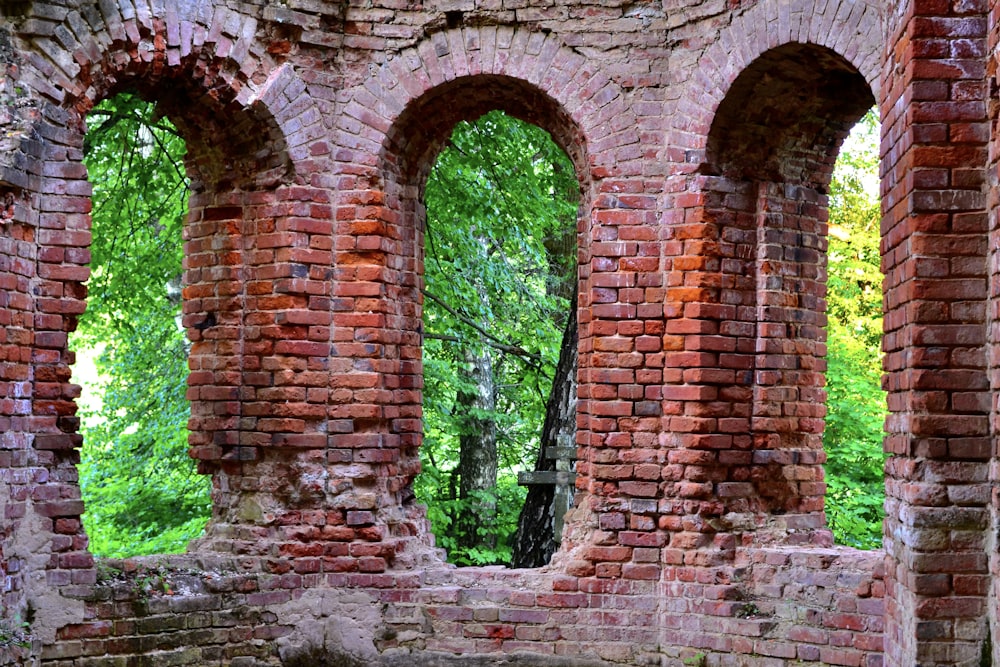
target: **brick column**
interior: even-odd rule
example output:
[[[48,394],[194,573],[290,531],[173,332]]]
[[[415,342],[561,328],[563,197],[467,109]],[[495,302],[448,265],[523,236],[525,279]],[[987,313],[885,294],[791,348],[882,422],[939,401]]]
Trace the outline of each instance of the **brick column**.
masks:
[[[418,205],[413,192],[391,180],[384,191],[350,174],[343,174],[336,211],[332,306],[332,362],[330,382],[330,447],[328,455],[333,475],[342,480],[344,491],[335,501],[347,520],[344,532],[353,541],[334,566],[346,571],[380,572],[393,565],[412,564],[413,553],[402,555],[407,543],[422,553],[428,541],[412,538],[429,532],[422,509],[415,504],[410,485],[420,469],[418,450],[421,430],[420,286],[422,233],[416,223]]]
[[[914,1],[890,17],[888,49],[882,75],[883,268],[886,274],[884,352],[890,416],[888,420],[885,541],[887,560],[886,664],[898,666],[979,664],[988,639],[986,623],[988,579],[988,503],[987,464],[991,450],[988,420],[990,397],[986,363],[987,220],[983,190],[989,129],[986,119],[985,78],[987,26],[984,3],[937,3]]]
[[[674,219],[665,248],[668,263],[665,314],[664,424],[668,449],[664,473],[667,499],[661,503],[660,527],[673,533],[665,558],[670,564],[717,565],[734,558],[736,542],[730,533],[753,528],[764,513],[750,478],[753,442],[751,433],[754,336],[754,261],[756,234],[752,183],[720,176],[694,178],[689,187],[698,191],[674,197]],[[717,518],[727,514],[744,525],[732,528]]]
[[[989,635],[992,640],[992,664],[1000,664],[1000,643],[996,639],[1000,634],[1000,613],[997,606],[1000,595],[1000,539],[996,538],[1000,525],[1000,454],[995,435],[1000,429],[1000,402],[997,391],[1000,386],[1000,218],[1000,136],[996,131],[996,121],[1000,108],[1000,95],[997,91],[998,64],[1000,64],[1000,2],[991,0],[989,10],[989,45],[990,53],[986,71],[986,83],[990,92],[987,104],[987,116],[993,122],[989,150],[989,167],[987,174],[989,247],[988,270],[989,287],[987,306],[988,333],[987,338],[991,396],[990,432],[993,440],[990,456],[989,484],[992,490],[990,499],[991,521],[991,539],[987,541],[989,550],[991,583],[989,594],[988,611]]]
[[[825,249],[826,199],[814,187],[767,181],[713,177],[703,181],[704,224],[687,225],[683,234],[701,234],[700,242],[686,244],[702,256],[674,258],[672,265],[686,269],[683,275],[720,288],[667,292],[697,302],[671,305],[672,311],[685,315],[667,324],[667,333],[688,332],[683,344],[703,346],[699,352],[687,348],[668,353],[667,361],[685,369],[675,376],[688,384],[665,389],[668,396],[684,395],[703,404],[686,404],[670,422],[671,430],[696,429],[688,436],[672,435],[685,447],[669,455],[678,481],[675,490],[681,499],[701,499],[700,516],[730,514],[728,521],[740,517],[736,531],[758,530],[758,538],[829,544],[831,538],[823,523],[822,446],[824,329],[822,254]],[[694,379],[703,383],[695,393]]]
[[[784,516],[777,520],[784,528],[803,536],[825,527],[822,511],[824,489],[821,465],[825,459],[822,440],[824,410],[825,332],[824,296],[827,205],[826,197],[814,187],[781,183],[759,183],[758,190],[756,277],[756,306],[757,326],[752,431],[754,440],[751,478],[757,491],[771,511]],[[814,538],[827,545],[832,540],[828,534]]]
[[[242,240],[244,207],[240,201],[221,202],[214,194],[196,194],[190,198],[190,214],[185,228],[184,277],[184,322],[192,343],[189,358],[188,398],[191,402],[191,455],[200,460],[242,461],[257,458],[253,448],[240,447],[240,403],[239,388],[242,378],[243,331],[245,278],[243,269]]]
[[[27,509],[25,481],[33,476],[29,463],[32,456],[29,432],[31,401],[30,343],[33,333],[32,297],[28,288],[36,267],[29,259],[37,253],[32,240],[35,230],[25,222],[23,205],[17,206],[18,191],[5,183],[0,192],[0,311],[0,525],[5,526],[0,535],[0,621],[7,621],[25,609],[24,568],[16,544]],[[12,655],[9,661],[0,656],[0,664],[13,664],[18,656]]]
[[[30,180],[24,170],[12,167],[23,154],[15,150],[18,135],[17,118],[10,111],[14,106],[19,67],[18,59],[11,51],[0,58],[0,94],[6,106],[0,114],[0,135],[6,139],[0,149],[0,527],[0,610],[0,622],[7,621],[26,608],[25,569],[16,545],[27,509],[25,482],[37,474],[28,467],[32,458],[30,431],[31,399],[31,344],[34,328],[34,298],[31,293],[31,282],[36,274],[35,259],[37,251],[25,187]],[[10,657],[0,656],[0,665],[12,664],[23,656],[12,653]],[[5,30],[0,30],[0,44],[11,39]]]
[[[17,123],[0,115],[0,135],[15,139],[5,146],[0,171],[0,578],[0,619],[27,618],[30,608],[40,610],[31,632],[45,642],[55,638],[54,616],[45,611],[50,604],[70,611],[83,605],[63,599],[58,591],[93,583],[95,576],[80,515],[83,511],[76,466],[81,440],[75,402],[81,388],[70,382],[73,353],[67,349],[67,337],[84,309],[85,280],[89,277],[90,203],[85,169],[79,160],[83,134],[77,130],[79,118],[49,103],[38,103],[33,132],[47,141],[32,141],[18,137]]]

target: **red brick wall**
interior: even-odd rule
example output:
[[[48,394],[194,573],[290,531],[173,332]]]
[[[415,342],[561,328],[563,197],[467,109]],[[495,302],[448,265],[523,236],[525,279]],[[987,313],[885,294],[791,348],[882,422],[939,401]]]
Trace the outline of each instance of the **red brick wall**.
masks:
[[[882,76],[887,95],[883,107],[883,266],[886,273],[886,333],[884,342],[890,410],[886,449],[892,456],[887,465],[888,622],[895,632],[886,636],[888,664],[956,663],[986,659],[983,639],[990,634],[987,611],[989,553],[995,548],[990,534],[988,463],[993,451],[988,418],[992,404],[986,358],[987,236],[986,200],[983,191],[989,129],[986,117],[987,22],[985,5],[974,3],[960,7],[915,4],[890,21],[893,38]]]
[[[464,664],[498,664],[495,653],[516,654],[524,665],[690,664],[701,657],[717,664],[780,664],[795,661],[842,665],[880,665],[883,591],[879,554],[793,547],[755,549],[728,568],[666,567],[659,581],[573,576],[557,571],[433,567],[382,573],[313,573],[284,568],[274,559],[163,557],[106,562],[99,570],[99,584],[65,591],[86,602],[82,620],[59,628],[58,641],[43,648],[43,664],[68,666],[137,655],[155,656],[156,664],[322,664],[318,660],[348,659],[344,664],[435,665],[450,654],[466,655]]]
[[[986,74],[990,83],[985,112],[992,125],[989,140],[989,167],[986,172],[985,179],[988,194],[986,199],[988,232],[987,273],[990,302],[987,307],[986,319],[988,327],[987,336],[987,360],[990,376],[990,387],[996,387],[999,379],[997,373],[998,309],[993,300],[998,295],[997,274],[997,194],[998,174],[997,167],[998,153],[997,138],[992,130],[998,110],[997,95],[993,87],[997,74],[997,49],[1000,42],[1000,22],[998,18],[1000,7],[995,3],[989,3],[988,54],[986,62]],[[987,477],[991,490],[989,502],[991,527],[995,528],[985,542],[990,553],[989,564],[991,585],[987,593],[987,615],[991,636],[996,636],[998,629],[997,599],[1000,594],[1000,560],[995,529],[1000,523],[1000,491],[997,486],[1000,479],[1000,461],[995,444],[989,450],[990,466]],[[990,415],[990,433],[994,432],[998,423],[996,399],[991,397],[989,405]],[[1000,662],[1000,644],[993,642],[993,662]]]
[[[524,664],[779,665],[795,661],[856,666],[958,664],[979,658],[995,620],[996,518],[987,323],[995,320],[987,253],[986,167],[995,162],[986,106],[989,10],[976,4],[827,2],[633,3],[582,0],[554,5],[518,2],[375,3],[120,2],[67,6],[39,1],[10,6],[0,41],[0,287],[0,572],[4,577],[2,618],[31,617],[34,642],[27,652],[51,666],[123,664],[144,655],[149,664],[426,664],[463,654],[462,664],[490,664],[498,654],[519,654]],[[422,181],[455,123],[497,107],[546,128],[574,160],[583,195],[579,225],[580,376],[578,492],[562,549],[543,571],[446,566],[409,488],[420,467]],[[130,87],[160,103],[187,139],[194,190],[185,237],[184,322],[190,334],[191,454],[213,481],[213,519],[189,555],[95,564],[87,550],[75,470],[79,444],[67,335],[85,304],[90,189],[81,161],[83,115],[95,102]],[[823,518],[822,450],[826,196],[833,161],[846,132],[877,97],[884,117],[883,173],[890,451],[885,553],[834,548]]]

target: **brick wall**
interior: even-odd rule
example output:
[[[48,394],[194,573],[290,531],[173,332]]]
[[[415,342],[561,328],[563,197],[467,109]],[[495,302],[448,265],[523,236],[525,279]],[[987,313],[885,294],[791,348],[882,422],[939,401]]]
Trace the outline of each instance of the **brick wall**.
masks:
[[[821,549],[776,548],[755,551],[752,558],[727,571],[728,581],[701,568],[669,568],[661,581],[579,578],[562,573],[491,568],[432,568],[376,574],[345,573],[313,574],[282,570],[273,562],[212,556],[145,558],[101,563],[97,585],[77,587],[65,592],[86,602],[82,619],[59,629],[59,641],[42,649],[43,665],[114,664],[130,655],[147,655],[163,664],[318,664],[321,657],[335,664],[446,664],[449,653],[466,655],[464,664],[501,664],[487,656],[499,652],[518,655],[523,665],[660,664],[661,658],[677,664],[702,654],[732,664],[780,664],[782,660],[822,661],[828,664],[875,664],[880,641],[883,588],[876,555]]]
[[[0,325],[0,564],[4,619],[30,618],[33,644],[0,654],[0,664],[107,665],[505,664],[584,665],[968,664],[985,656],[996,627],[996,464],[992,445],[993,328],[992,198],[983,196],[996,153],[988,120],[994,20],[980,3],[868,3],[831,0],[529,3],[522,0],[403,3],[102,1],[69,2],[0,3]],[[583,195],[579,225],[579,379],[577,499],[553,564],[538,571],[445,565],[409,488],[420,469],[422,183],[454,124],[496,107],[547,129],[573,159]],[[99,100],[126,88],[157,101],[185,135],[194,193],[185,234],[184,322],[190,337],[191,455],[213,482],[213,519],[186,555],[95,563],[88,551],[75,468],[80,442],[67,338],[86,302],[90,191],[81,159],[84,114]],[[827,185],[839,146],[850,126],[878,99],[882,111],[888,438],[886,550],[867,553],[834,547],[823,517],[822,429]]]
[[[986,199],[988,251],[987,256],[987,273],[988,289],[991,300],[987,307],[987,362],[990,374],[990,387],[997,386],[997,333],[997,305],[991,301],[997,294],[996,276],[998,265],[996,232],[997,198],[997,140],[991,130],[989,140],[989,167],[986,172],[985,179],[988,194]],[[987,618],[992,638],[998,626],[997,601],[1000,592],[1000,562],[998,558],[995,531],[985,541],[990,553],[989,568],[991,584],[985,594],[987,598]],[[986,58],[986,74],[990,83],[996,80],[996,61],[1000,23],[997,19],[999,9],[995,3],[990,3],[988,10],[988,54]],[[995,447],[989,452],[990,462],[987,479],[991,489],[989,504],[991,526],[996,527],[1000,518],[1000,495],[996,485],[1000,477],[1000,465]],[[991,87],[986,98],[986,114],[989,119],[995,118],[998,110],[996,92]],[[997,426],[997,409],[995,399],[991,397],[989,405],[990,433]],[[992,661],[1000,661],[1000,647],[994,641]]]
[[[889,626],[899,629],[887,638],[888,664],[958,663],[989,659],[987,604],[990,539],[988,461],[994,453],[988,420],[992,402],[986,355],[987,227],[984,168],[990,132],[987,122],[986,93],[987,22],[985,5],[973,4],[959,8],[912,6],[889,22],[895,42],[913,44],[910,50],[893,49],[884,66],[883,85],[892,88],[884,106],[883,173],[883,264],[886,274],[886,380],[892,416],[888,422],[886,549],[888,553]],[[906,110],[899,104],[888,104],[896,98],[911,102]]]

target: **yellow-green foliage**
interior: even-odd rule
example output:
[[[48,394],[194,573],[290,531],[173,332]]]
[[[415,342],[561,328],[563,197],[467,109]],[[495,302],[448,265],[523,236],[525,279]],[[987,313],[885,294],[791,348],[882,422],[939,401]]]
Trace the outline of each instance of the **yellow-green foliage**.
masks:
[[[827,495],[826,510],[829,523],[837,542],[861,548],[880,547],[884,497],[882,437],[886,410],[885,393],[881,390],[882,276],[880,269],[879,238],[880,209],[877,192],[878,146],[878,124],[873,110],[860,121],[838,160],[831,188],[828,282],[828,328],[827,415],[824,444],[828,457],[826,468]]]

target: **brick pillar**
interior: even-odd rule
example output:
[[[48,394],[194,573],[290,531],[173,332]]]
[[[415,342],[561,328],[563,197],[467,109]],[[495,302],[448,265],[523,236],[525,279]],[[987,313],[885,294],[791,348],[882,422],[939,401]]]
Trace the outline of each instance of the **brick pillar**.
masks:
[[[25,609],[24,573],[22,559],[26,554],[18,553],[16,543],[27,509],[27,481],[34,475],[29,467],[32,456],[29,432],[31,405],[30,361],[34,319],[31,311],[34,300],[30,291],[30,284],[35,272],[33,258],[37,253],[33,240],[35,230],[26,221],[24,203],[19,201],[19,191],[5,183],[0,192],[0,311],[0,523],[4,528],[0,532],[0,607],[3,611],[0,620],[8,620]],[[0,657],[0,664],[13,664],[14,655],[9,662]]]
[[[95,574],[81,520],[82,510],[77,469],[81,439],[74,400],[81,389],[70,382],[73,353],[67,349],[67,338],[84,306],[84,281],[89,277],[90,205],[86,171],[79,159],[82,149],[82,133],[78,131],[78,117],[53,105],[41,103],[33,130],[46,141],[22,141],[5,148],[0,182],[0,514],[0,618],[26,617],[29,606],[39,611],[52,603],[68,610],[81,607],[79,602],[62,600],[58,591],[95,582]],[[40,613],[31,631],[44,641],[56,636],[51,614]],[[5,123],[0,120],[0,136],[16,135],[16,122]]]
[[[191,402],[191,455],[200,460],[236,462],[256,458],[256,451],[251,447],[240,447],[240,388],[243,366],[245,276],[243,269],[242,243],[244,207],[241,201],[226,201],[213,194],[202,193],[191,196],[189,218],[185,227],[184,278],[184,322],[192,343],[189,358],[188,398]]]
[[[664,470],[667,498],[661,502],[661,527],[673,533],[665,558],[670,564],[713,565],[733,558],[736,544],[730,533],[753,529],[764,518],[750,475],[752,456],[751,418],[754,353],[755,198],[750,182],[722,177],[697,177],[690,187],[702,190],[676,197],[675,223],[671,226],[666,244],[667,264],[665,359],[663,402],[667,465]],[[718,519],[727,513],[741,526],[728,525]]]
[[[895,666],[980,664],[987,639],[989,485],[986,470],[991,451],[989,424],[990,396],[986,367],[987,223],[984,188],[988,135],[985,76],[987,27],[984,3],[953,4],[913,1],[890,16],[888,47],[882,77],[883,268],[886,274],[884,352],[890,417],[887,422],[886,511],[885,536],[887,575],[886,664]]]
[[[402,232],[387,221],[399,215],[370,203],[384,196],[376,190],[343,193],[336,217],[328,188],[289,186],[270,193],[204,193],[193,197],[186,249],[186,321],[193,344],[191,353],[192,453],[201,460],[200,470],[213,474],[213,518],[202,544],[210,549],[294,559],[297,572],[344,571],[382,572],[394,562],[398,545],[393,536],[415,534],[398,514],[407,477],[415,474],[419,408],[410,389],[418,351],[414,241],[401,241]]]
[[[352,543],[339,561],[341,569],[375,573],[414,556],[402,556],[405,542],[424,545],[430,530],[421,507],[415,505],[411,482],[420,469],[419,457],[422,373],[420,354],[421,315],[419,286],[422,269],[422,211],[414,188],[401,185],[392,177],[383,190],[352,174],[343,174],[336,211],[332,307],[332,351],[330,383],[330,460],[332,474],[344,481],[345,492],[336,500],[344,515]]]
[[[673,267],[683,269],[687,281],[696,270],[707,289],[672,291],[677,298],[695,298],[695,302],[668,306],[683,317],[667,323],[667,333],[701,333],[683,338],[684,345],[700,344],[703,350],[683,349],[668,353],[668,369],[672,362],[685,370],[668,376],[687,381],[684,386],[666,388],[667,396],[689,395],[690,404],[671,406],[671,431],[694,428],[694,434],[683,436],[684,448],[670,454],[678,499],[700,499],[699,516],[728,515],[726,522],[705,522],[706,532],[728,524],[737,532],[757,531],[760,539],[831,542],[823,520],[822,449],[824,321],[822,255],[825,248],[826,200],[814,187],[748,179],[714,177],[703,180],[703,223],[676,229],[679,235],[700,234],[700,241],[685,246],[700,256],[673,258]],[[680,345],[680,339],[669,337],[667,342]],[[694,379],[702,384],[695,393]]]
[[[580,508],[569,514],[562,550],[574,552],[570,573],[586,577],[579,589],[599,591],[612,578],[651,581],[660,577],[660,549],[669,541],[662,524],[664,455],[659,431],[662,427],[663,317],[662,242],[655,226],[653,187],[621,168],[621,173],[594,182],[595,198],[585,225],[580,247],[579,338],[580,361],[577,419],[577,440],[582,456],[577,465]]]
[[[988,335],[988,362],[990,373],[990,387],[992,395],[990,432],[994,440],[990,455],[989,483],[992,490],[990,501],[991,523],[989,546],[991,584],[987,603],[989,629],[992,646],[992,664],[1000,664],[1000,612],[997,605],[1000,598],[1000,539],[996,538],[1000,525],[1000,451],[994,437],[1000,428],[1000,402],[997,390],[1000,385],[1000,220],[1000,144],[1000,135],[996,130],[996,119],[1000,109],[1000,96],[997,86],[1000,57],[1000,2],[993,0],[990,4],[989,24],[990,28],[989,41],[990,55],[987,63],[986,80],[990,93],[987,106],[988,118],[992,120],[989,153],[989,167],[987,174],[989,246],[988,267],[989,291],[987,305]]]
[[[751,480],[769,510],[782,516],[777,521],[800,536],[809,536],[812,531],[824,528],[823,507],[823,442],[825,347],[825,271],[827,198],[808,185],[760,182],[757,206],[756,303],[757,326],[752,430],[754,441]],[[828,543],[833,539],[827,534],[820,542]]]
[[[16,159],[25,157],[6,144],[0,144],[0,245],[0,527],[0,621],[8,621],[16,614],[23,613],[26,607],[24,554],[19,552],[16,542],[23,528],[27,507],[27,482],[40,471],[30,469],[34,460],[30,436],[32,386],[30,365],[34,323],[31,283],[35,276],[37,251],[34,227],[25,188],[30,180],[24,170],[13,168]],[[0,90],[7,94],[10,104],[10,92],[18,83],[19,62],[11,50],[0,61]],[[8,111],[0,117],[0,136],[11,138],[18,136],[17,119]],[[0,656],[0,664],[14,664],[22,655]],[[0,29],[0,44],[11,39],[6,30]]]

